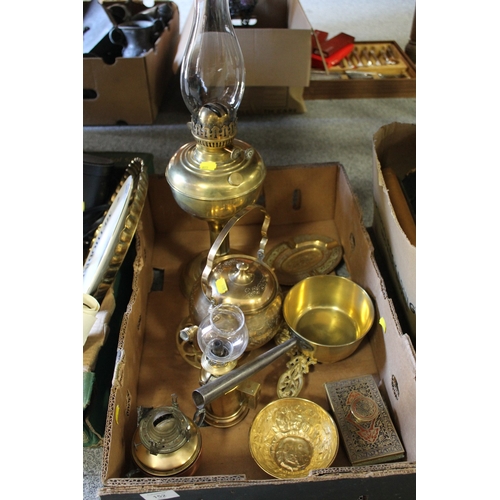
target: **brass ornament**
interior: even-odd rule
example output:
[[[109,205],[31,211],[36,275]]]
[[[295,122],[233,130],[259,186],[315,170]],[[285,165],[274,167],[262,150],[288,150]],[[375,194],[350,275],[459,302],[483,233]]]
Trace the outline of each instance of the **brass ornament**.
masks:
[[[176,346],[183,359],[189,364],[195,368],[200,369],[201,367],[201,361],[202,353],[196,340],[197,326],[188,318],[184,318],[181,322],[177,330],[176,337]]]
[[[288,351],[287,354],[291,359],[286,364],[287,370],[279,377],[277,385],[277,392],[278,398],[297,397],[302,389],[304,382],[304,375],[309,372],[309,366],[315,365],[318,361],[310,356],[304,356],[297,345]],[[278,346],[292,337],[285,325],[278,333],[275,337],[275,342]]]
[[[297,397],[302,389],[304,382],[304,375],[309,372],[309,366],[316,364],[317,361],[309,356],[305,356],[301,354],[296,354],[286,365],[287,369],[279,378],[277,385],[277,393],[279,398],[293,397]]]

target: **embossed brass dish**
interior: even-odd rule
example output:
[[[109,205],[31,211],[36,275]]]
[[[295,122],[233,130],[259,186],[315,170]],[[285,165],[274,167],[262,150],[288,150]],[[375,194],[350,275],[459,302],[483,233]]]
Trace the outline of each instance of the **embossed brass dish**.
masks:
[[[275,246],[264,258],[264,262],[274,270],[280,284],[284,286],[292,286],[301,280],[311,276],[328,274],[334,270],[342,258],[343,252],[341,244],[329,237],[321,235],[312,235],[311,234],[294,236],[291,240],[285,241]]]
[[[300,398],[285,398],[271,402],[260,411],[255,418],[250,431],[249,437],[250,451],[252,456],[261,469],[271,476],[281,479],[305,477],[310,471],[329,467],[333,462],[337,454],[339,446],[339,436],[336,424],[328,412],[314,402]]]

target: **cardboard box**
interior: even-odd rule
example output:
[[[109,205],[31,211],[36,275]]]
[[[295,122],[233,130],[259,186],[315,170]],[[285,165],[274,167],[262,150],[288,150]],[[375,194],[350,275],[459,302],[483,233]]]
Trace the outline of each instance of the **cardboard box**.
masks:
[[[376,54],[381,49],[390,47],[397,63],[389,65],[371,65],[357,68],[353,73],[365,72],[370,74],[373,78],[353,78],[348,76],[349,71],[353,72],[353,68],[338,66],[330,67],[327,74],[326,70],[317,69],[312,71],[309,86],[304,89],[304,99],[377,98],[400,97],[416,97],[416,66],[394,41],[368,41],[366,42],[355,42],[354,47],[360,54],[365,48],[369,50],[374,47]]]
[[[306,109],[302,94],[305,86],[309,85],[311,65],[311,26],[299,0],[259,0],[255,8],[254,13],[258,20],[255,27],[239,27],[235,28],[244,58],[246,73],[246,87],[239,113],[266,113],[287,112],[304,113]],[[182,32],[175,64],[176,71],[180,69],[185,48],[187,44],[195,11],[191,9]]]
[[[210,244],[206,222],[191,217],[178,207],[163,176],[150,177],[148,197],[137,233],[136,273],[131,299],[122,323],[113,383],[111,387],[103,455],[101,498],[143,499],[148,492],[157,492],[155,498],[179,497],[188,499],[263,498],[337,498],[413,498],[416,486],[416,358],[410,339],[402,332],[392,303],[387,297],[384,284],[374,258],[371,241],[362,223],[361,211],[342,166],[335,163],[269,169],[264,186],[264,204],[271,217],[267,250],[288,238],[301,234],[321,234],[336,238],[343,246],[346,272],[367,290],[376,305],[376,318],[372,329],[359,348],[352,356],[333,365],[317,364],[310,368],[300,395],[331,411],[323,383],[368,374],[375,377],[406,451],[406,460],[397,463],[358,467],[351,467],[342,447],[331,468],[314,471],[307,479],[275,480],[260,469],[250,455],[248,440],[249,428],[257,412],[276,397],[276,383],[290,357],[284,356],[251,378],[261,384],[261,397],[256,409],[251,409],[243,421],[230,428],[201,427],[203,449],[196,475],[191,477],[127,477],[133,466],[131,459],[131,441],[138,423],[138,409],[170,404],[172,392],[177,394],[180,408],[187,416],[194,416],[195,408],[191,392],[199,386],[199,370],[190,365],[180,354],[176,344],[179,325],[189,312],[188,300],[180,292],[179,279],[182,266]],[[231,247],[250,255],[256,255],[262,221],[257,210],[255,218],[249,215],[231,229]],[[275,345],[273,341],[247,355],[249,360]]]
[[[152,124],[156,117],[169,81],[173,73],[172,67],[179,41],[179,14],[178,7],[174,4],[174,15],[170,22],[156,42],[154,47],[143,56],[127,58],[118,57],[113,64],[107,64],[99,57],[83,57],[83,125],[106,125],[127,124],[131,125]],[[146,9],[142,3],[132,2],[127,7],[136,6],[137,12]]]
[[[382,127],[374,134],[373,143],[373,186],[374,210],[373,231],[389,273],[397,295],[397,300],[402,304],[412,341],[416,341],[416,245],[412,244],[403,230],[396,216],[382,172],[383,168],[390,166],[400,180],[409,172],[416,169],[416,124],[392,123]]]

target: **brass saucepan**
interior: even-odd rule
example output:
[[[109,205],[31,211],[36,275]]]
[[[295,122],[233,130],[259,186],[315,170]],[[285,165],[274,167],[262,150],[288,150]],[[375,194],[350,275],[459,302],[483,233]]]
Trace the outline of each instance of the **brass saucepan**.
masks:
[[[322,275],[306,278],[295,285],[286,296],[283,305],[283,317],[291,332],[306,342],[311,348],[302,348],[303,354],[314,357],[318,361],[322,363],[333,363],[344,359],[352,354],[357,348],[372,326],[374,318],[374,308],[372,300],[364,289],[348,278],[332,275]]]
[[[193,399],[198,409],[202,409],[206,405],[271,363],[294,347],[297,351],[296,357],[305,359],[289,364],[289,368],[280,378],[278,385],[278,397],[297,396],[302,386],[300,379],[303,373],[307,373],[307,366],[312,363],[334,363],[344,359],[353,354],[371,328],[375,317],[373,301],[365,290],[350,279],[333,275],[320,275],[306,278],[295,285],[286,295],[283,305],[283,315],[291,337],[272,349],[221,377],[200,387],[193,392]],[[306,368],[296,371],[298,365]]]

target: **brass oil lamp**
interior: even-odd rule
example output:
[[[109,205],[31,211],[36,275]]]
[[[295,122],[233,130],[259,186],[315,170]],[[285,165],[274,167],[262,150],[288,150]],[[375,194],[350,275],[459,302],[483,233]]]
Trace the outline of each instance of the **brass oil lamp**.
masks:
[[[180,410],[177,401],[177,396],[172,394],[172,406],[162,406],[151,409],[144,418],[140,421],[133,438],[132,447],[132,456],[136,464],[146,475],[163,477],[178,475],[191,475],[195,472],[201,452],[202,442],[199,427]]]
[[[245,68],[242,52],[231,21],[228,0],[196,0],[196,13],[182,62],[180,78],[181,93],[184,101],[191,114],[190,129],[195,140],[180,148],[169,161],[165,175],[177,203],[184,211],[208,223],[211,246],[223,227],[239,210],[256,202],[260,194],[266,171],[262,158],[255,149],[248,144],[236,138],[237,111],[243,98],[245,83]],[[200,278],[209,250],[199,255],[184,268],[180,290],[189,298],[193,285]],[[226,239],[217,254],[222,256],[230,253],[230,242]]]

